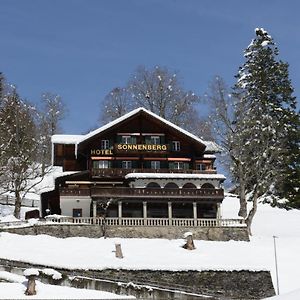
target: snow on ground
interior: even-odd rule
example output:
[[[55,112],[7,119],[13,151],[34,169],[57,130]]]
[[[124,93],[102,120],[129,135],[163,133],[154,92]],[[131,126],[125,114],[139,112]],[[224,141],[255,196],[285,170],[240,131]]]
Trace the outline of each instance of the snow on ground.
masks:
[[[267,298],[265,299],[268,300],[299,300],[300,298],[300,289],[298,289],[294,291],[283,295],[278,295],[273,297]]]
[[[104,239],[74,238],[60,239],[45,235],[35,236],[23,236],[5,233],[0,234],[0,244],[5,246],[0,247],[0,257],[47,265],[53,268],[63,267],[67,268],[96,269],[110,268],[184,270],[188,269],[197,270],[239,270],[243,269],[258,270],[271,270],[274,286],[276,290],[273,235],[277,236],[276,240],[278,261],[280,290],[281,294],[291,292],[299,288],[300,268],[299,254],[300,250],[300,210],[294,210],[288,211],[276,208],[272,208],[267,204],[260,204],[253,225],[253,236],[250,242],[227,241],[229,242],[195,241],[196,250],[190,251],[180,248],[184,243],[183,239],[174,240],[158,239],[116,239],[110,238]],[[222,209],[223,218],[237,218],[238,199],[233,197],[226,197]],[[124,256],[124,259],[117,259],[114,252],[116,240],[121,243]],[[299,299],[299,297],[285,299]]]
[[[6,205],[0,204],[0,222],[9,222],[20,221],[20,220],[14,217],[13,214],[14,210],[14,206],[10,205]],[[24,219],[26,211],[29,211],[35,209],[37,208],[27,207],[21,207],[21,219]]]
[[[12,274],[1,270],[0,274],[0,278],[12,282],[0,283],[0,299],[65,299],[128,299],[134,297],[122,296],[111,293],[93,290],[70,288],[72,287],[64,287],[46,284],[41,283],[40,281],[36,281],[36,288],[37,294],[32,296],[28,296],[24,295],[26,289],[27,279],[23,276]]]

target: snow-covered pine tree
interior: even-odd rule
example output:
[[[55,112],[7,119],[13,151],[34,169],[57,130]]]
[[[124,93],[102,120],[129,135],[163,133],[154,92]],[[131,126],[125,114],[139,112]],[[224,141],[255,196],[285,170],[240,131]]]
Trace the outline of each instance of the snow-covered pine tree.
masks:
[[[257,202],[259,198],[272,188],[277,181],[282,178],[282,171],[285,167],[291,154],[288,149],[288,139],[294,130],[290,123],[291,119],[295,116],[296,103],[288,72],[288,64],[278,60],[278,50],[271,36],[262,28],[255,29],[256,37],[244,52],[246,61],[237,74],[237,82],[234,87],[234,94],[237,101],[235,105],[235,132],[231,135],[232,146],[231,153],[233,175],[240,187],[241,199],[240,216],[244,217],[250,234],[252,221],[257,209]],[[247,200],[252,202],[251,210],[247,209]],[[250,197],[246,200],[245,193]]]
[[[1,104],[4,93],[4,77],[1,71],[0,74],[0,106]]]
[[[20,218],[20,212],[22,200],[25,196],[27,192],[41,180],[41,167],[36,161],[38,150],[37,132],[34,118],[35,114],[35,109],[31,106],[20,99],[14,87],[12,90],[3,96],[0,111],[0,193],[7,192],[12,192],[15,196],[15,208],[14,213],[15,217]]]
[[[282,178],[276,182],[274,187],[275,195],[279,197],[287,200],[287,202],[282,203],[277,201],[277,197],[274,197],[273,202],[276,205],[282,206],[286,208],[300,208],[300,117],[299,113],[293,116],[292,116],[289,123],[292,129],[289,133],[287,144],[287,150],[289,154],[286,158],[286,163],[282,170]]]

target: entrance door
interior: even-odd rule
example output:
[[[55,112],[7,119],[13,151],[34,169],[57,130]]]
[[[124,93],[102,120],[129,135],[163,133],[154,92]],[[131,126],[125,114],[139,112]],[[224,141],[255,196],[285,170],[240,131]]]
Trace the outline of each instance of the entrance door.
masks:
[[[73,217],[82,217],[82,209],[73,209]]]

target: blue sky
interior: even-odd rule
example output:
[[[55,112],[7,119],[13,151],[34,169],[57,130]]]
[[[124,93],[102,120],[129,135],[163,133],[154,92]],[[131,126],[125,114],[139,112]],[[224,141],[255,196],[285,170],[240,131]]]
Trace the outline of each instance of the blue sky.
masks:
[[[225,0],[53,0],[0,0],[0,68],[9,82],[16,85],[20,94],[33,102],[38,102],[42,93],[48,91],[60,94],[68,107],[69,113],[63,124],[63,132],[71,134],[80,134],[96,126],[100,108],[100,102],[111,89],[118,86],[124,86],[137,67],[143,65],[150,67],[161,65],[178,72],[185,88],[203,96],[214,75],[221,75],[230,86],[234,84],[234,76],[244,61],[242,52],[254,36],[254,28],[263,27],[273,36],[280,50],[280,58],[290,64],[290,76],[297,97],[300,92],[300,37],[299,33],[300,23],[300,2],[296,0],[255,0],[251,1]]]

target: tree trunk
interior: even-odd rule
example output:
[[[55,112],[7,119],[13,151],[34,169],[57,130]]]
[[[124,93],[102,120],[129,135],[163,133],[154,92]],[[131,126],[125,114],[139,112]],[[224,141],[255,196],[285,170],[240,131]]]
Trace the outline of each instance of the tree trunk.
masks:
[[[121,248],[121,244],[115,244],[115,257],[119,258],[123,258],[122,250]]]
[[[20,219],[21,204],[22,198],[21,200],[20,192],[17,190],[15,190],[15,203],[14,216],[19,219]]]
[[[255,215],[257,210],[257,206],[258,196],[256,192],[254,190],[254,193],[252,197],[252,201],[253,205],[252,208],[249,213],[246,219],[245,220],[247,227],[248,233],[251,237],[252,236],[252,232],[251,229],[252,223],[254,216]]]
[[[35,290],[36,284],[35,279],[35,275],[30,275],[32,276],[28,276],[28,279],[27,288],[25,292],[25,296],[26,295],[32,296],[30,295],[36,295],[36,288]]]
[[[243,217],[245,219],[247,216],[247,203],[245,189],[245,184],[244,175],[241,164],[239,164],[238,169],[239,175],[238,173],[239,179],[239,190],[240,206],[239,210],[238,215],[239,216]]]

